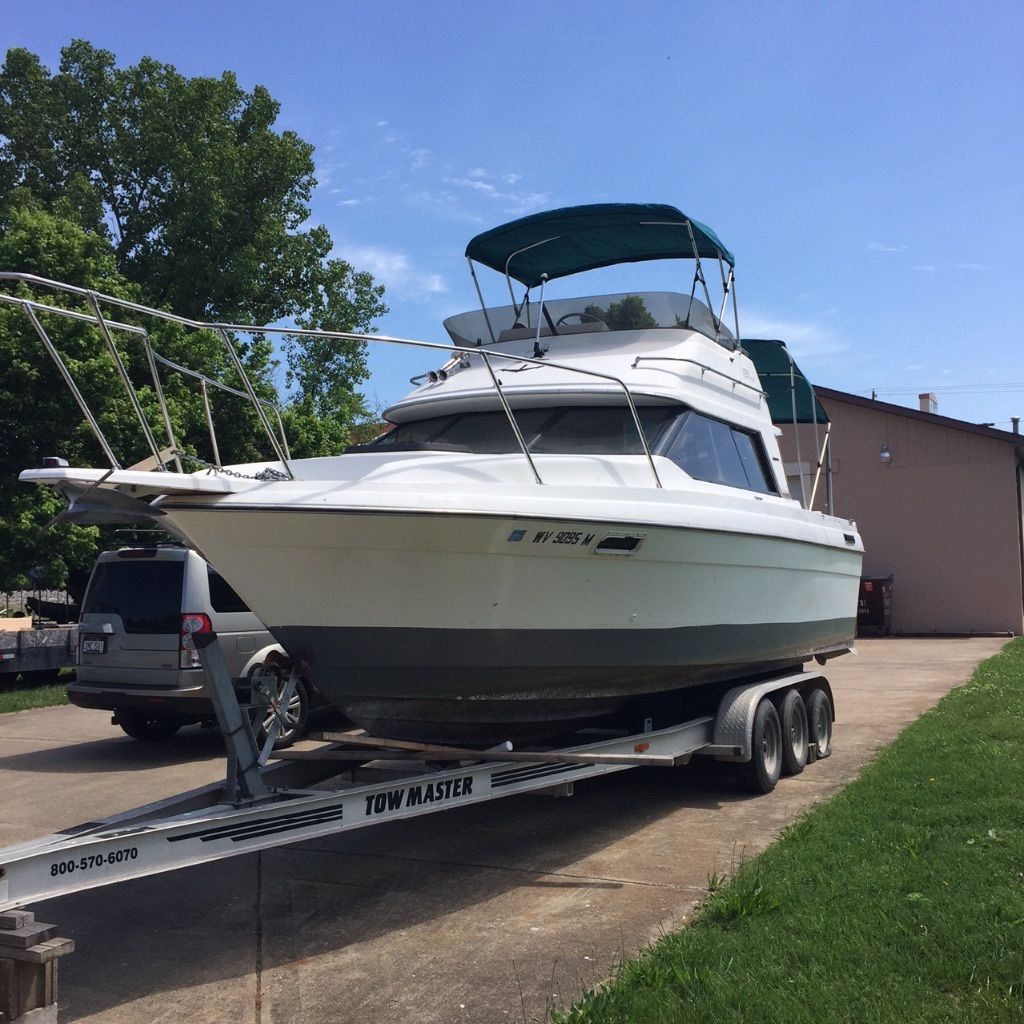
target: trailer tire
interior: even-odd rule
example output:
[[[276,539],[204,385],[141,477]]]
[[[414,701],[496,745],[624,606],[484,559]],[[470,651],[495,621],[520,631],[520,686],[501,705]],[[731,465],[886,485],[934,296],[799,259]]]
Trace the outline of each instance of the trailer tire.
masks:
[[[185,721],[173,716],[151,715],[141,712],[134,712],[124,711],[115,713],[115,719],[122,730],[129,736],[137,740],[150,741],[169,739],[177,733]]]
[[[778,704],[778,710],[782,734],[782,774],[789,776],[800,774],[808,762],[809,727],[806,707],[803,700],[797,689],[789,689],[782,694]]]
[[[783,738],[778,712],[770,699],[764,698],[759,704],[755,712],[751,732],[751,760],[741,766],[744,786],[755,793],[768,794],[774,789],[781,775]]]
[[[832,751],[832,733],[833,711],[831,703],[827,693],[823,689],[817,688],[809,693],[805,700],[808,728],[809,742],[816,746],[816,759],[821,759],[829,756]]]

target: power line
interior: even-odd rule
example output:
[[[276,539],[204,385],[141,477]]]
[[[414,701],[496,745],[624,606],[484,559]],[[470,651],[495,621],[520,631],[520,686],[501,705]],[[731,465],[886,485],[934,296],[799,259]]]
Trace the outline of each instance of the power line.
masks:
[[[1015,393],[1024,392],[1024,382],[1006,382],[1002,383],[928,386],[908,387],[883,387],[868,389],[872,393],[877,395],[886,394],[918,394],[925,393],[964,394]]]

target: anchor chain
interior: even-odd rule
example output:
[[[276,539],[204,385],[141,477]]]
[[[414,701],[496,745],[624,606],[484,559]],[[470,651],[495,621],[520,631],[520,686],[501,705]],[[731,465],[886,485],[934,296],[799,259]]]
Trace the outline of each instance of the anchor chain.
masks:
[[[288,474],[268,467],[255,474],[245,474],[223,467],[217,466],[195,455],[176,449],[172,449],[171,454],[188,461],[197,463],[209,471],[235,478],[253,480],[264,482],[286,481],[292,479]]]

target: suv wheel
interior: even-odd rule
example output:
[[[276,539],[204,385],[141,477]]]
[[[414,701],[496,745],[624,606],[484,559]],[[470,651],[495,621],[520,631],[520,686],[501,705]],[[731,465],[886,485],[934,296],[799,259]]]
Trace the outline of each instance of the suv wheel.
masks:
[[[115,715],[116,722],[127,735],[135,739],[146,741],[168,739],[177,733],[185,722],[172,716],[155,716],[140,712],[118,711]]]
[[[282,749],[290,746],[303,736],[305,731],[309,710],[309,693],[307,685],[303,680],[299,679],[284,715],[284,723],[274,744],[274,749]],[[287,680],[279,667],[270,663],[254,666],[248,677],[251,685],[259,677],[264,686],[270,686],[275,698],[279,698]],[[261,709],[254,709],[252,713],[258,747],[262,747],[265,743],[274,720],[274,711],[267,707],[260,719]]]

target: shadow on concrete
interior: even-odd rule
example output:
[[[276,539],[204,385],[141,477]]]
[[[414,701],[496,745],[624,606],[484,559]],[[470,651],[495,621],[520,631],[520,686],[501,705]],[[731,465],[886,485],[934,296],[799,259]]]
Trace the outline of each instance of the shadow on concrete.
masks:
[[[582,782],[571,800],[516,796],[407,821],[389,822],[334,838],[321,839],[48,901],[39,911],[40,918],[59,923],[59,934],[77,939],[78,950],[62,964],[62,1013],[68,1022],[171,989],[243,979],[255,973],[257,961],[266,970],[333,953],[446,916],[523,886],[556,889],[615,889],[631,883],[629,878],[601,877],[599,862],[579,868],[580,860],[600,854],[603,848],[686,806],[712,810],[745,799],[718,765],[702,762],[684,769],[639,769]]]
[[[225,749],[218,729],[195,725],[186,726],[170,738],[158,740],[136,740],[128,737],[117,727],[112,725],[109,737],[67,744],[0,757],[0,771],[5,770],[46,774],[84,774],[142,770],[224,757]],[[310,717],[310,730],[350,728],[342,714],[330,708],[316,710]]]
[[[196,726],[186,728],[167,740],[140,741],[129,738],[113,727],[110,737],[15,754],[0,756],[0,770],[5,770],[60,775],[143,770],[224,756],[224,745],[218,732]]]

